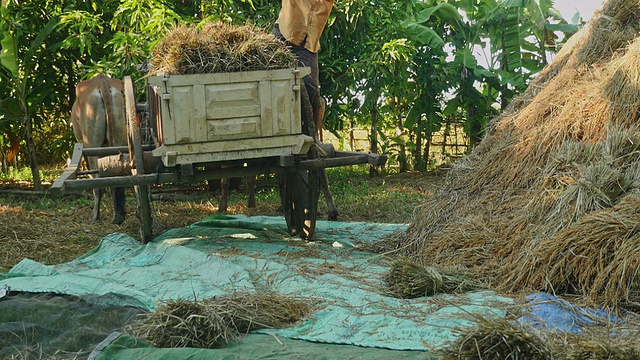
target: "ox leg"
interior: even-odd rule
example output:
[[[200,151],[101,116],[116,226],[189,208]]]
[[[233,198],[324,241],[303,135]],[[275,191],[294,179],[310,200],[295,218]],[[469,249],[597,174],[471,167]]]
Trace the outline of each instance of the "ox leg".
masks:
[[[326,172],[323,168],[319,177],[320,179],[320,185],[322,189],[325,199],[327,205],[328,213],[328,221],[337,221],[339,213],[335,204],[333,201],[332,196],[329,189],[329,184]]]
[[[112,223],[120,225],[124,222],[126,213],[125,206],[125,192],[123,187],[119,187],[117,188],[112,188],[111,190],[113,201],[114,215],[113,213]]]
[[[247,176],[246,179],[247,186],[249,194],[249,198],[248,205],[249,208],[255,208],[256,206],[255,192],[256,186],[256,176]]]
[[[100,218],[100,204],[103,192],[103,189],[99,188],[97,189],[93,189],[94,200],[94,204],[92,214],[92,221],[97,222]]]
[[[228,200],[230,191],[229,189],[230,179],[226,178],[224,178],[220,180],[221,188],[221,196],[218,209],[218,212],[222,213],[227,211],[228,204]]]

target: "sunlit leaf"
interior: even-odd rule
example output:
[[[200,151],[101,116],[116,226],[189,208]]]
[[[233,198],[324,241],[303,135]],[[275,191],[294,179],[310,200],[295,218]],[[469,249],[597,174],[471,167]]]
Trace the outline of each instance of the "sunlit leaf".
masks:
[[[0,64],[4,67],[11,73],[13,77],[18,77],[18,63],[16,51],[16,40],[14,36],[8,33],[5,33],[3,38],[0,42],[1,49],[0,58]]]

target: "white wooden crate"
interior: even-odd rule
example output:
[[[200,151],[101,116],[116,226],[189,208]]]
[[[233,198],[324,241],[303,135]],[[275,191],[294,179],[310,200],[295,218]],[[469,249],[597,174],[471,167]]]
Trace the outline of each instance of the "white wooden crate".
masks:
[[[249,159],[306,153],[312,142],[312,138],[301,133],[300,98],[301,77],[307,73],[307,68],[243,72],[187,75],[152,76],[147,79],[150,92],[147,96],[154,96],[159,101],[157,123],[159,146],[152,155],[161,157],[164,164],[168,166],[230,160]]]

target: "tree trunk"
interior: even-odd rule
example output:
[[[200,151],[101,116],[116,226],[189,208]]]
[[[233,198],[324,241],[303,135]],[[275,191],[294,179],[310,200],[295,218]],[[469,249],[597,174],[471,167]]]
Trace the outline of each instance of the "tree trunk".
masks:
[[[475,105],[471,104],[467,104],[467,120],[470,125],[470,148],[474,147],[481,142],[482,135],[481,137],[482,128],[480,123],[477,118],[477,113]]]
[[[372,119],[372,123],[370,139],[370,151],[373,155],[378,153],[377,140],[378,116],[378,112],[375,104],[371,113]],[[376,166],[370,164],[369,172],[370,176],[378,175],[378,170]]]
[[[426,135],[424,150],[424,157],[425,169],[429,170],[428,169],[429,165],[430,151],[430,146],[432,138],[432,132],[428,131]]]
[[[351,151],[355,151],[355,138],[354,133],[355,129],[354,125],[354,121],[355,120],[351,119],[349,121],[349,139],[350,149]]]
[[[441,152],[443,154],[443,158],[446,154],[446,147],[448,140],[450,132],[450,118],[446,116],[445,122],[442,145]]]
[[[416,146],[414,154],[415,160],[415,165],[414,170],[423,171],[423,168],[426,172],[426,164],[422,164],[422,129],[421,131],[422,125],[422,117],[421,114],[418,118],[416,126],[417,130],[416,135]]]
[[[541,61],[545,67],[548,65],[548,61],[546,53],[546,41],[548,32],[546,28],[547,27],[543,27],[542,34],[542,41],[540,41],[540,51]]]
[[[42,185],[41,180],[39,174],[39,170],[33,136],[33,126],[31,117],[29,115],[27,110],[23,106],[23,122],[25,125],[25,134],[27,146],[27,150],[32,174],[33,186],[36,191],[42,191]]]
[[[1,157],[0,171],[1,173],[6,174],[8,169],[8,165],[6,155],[5,146],[6,142],[5,137],[4,135],[0,134],[0,159]]]

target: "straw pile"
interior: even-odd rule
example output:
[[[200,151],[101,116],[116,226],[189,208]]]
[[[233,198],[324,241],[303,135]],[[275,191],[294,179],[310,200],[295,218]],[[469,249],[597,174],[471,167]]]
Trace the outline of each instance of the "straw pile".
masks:
[[[485,286],[474,279],[462,269],[456,269],[452,268],[446,269],[420,265],[416,263],[408,257],[402,257],[393,261],[389,271],[383,276],[383,280],[386,294],[393,297],[406,299],[429,296],[439,293],[446,293],[465,292],[481,288]]]
[[[433,295],[441,291],[443,284],[443,279],[441,274],[434,268],[421,266],[406,258],[402,258],[393,262],[391,268],[384,278],[388,294],[397,298],[413,298]]]
[[[173,348],[179,347],[218,348],[240,339],[241,335],[253,330],[268,328],[285,328],[301,320],[312,311],[312,306],[309,300],[298,299],[271,292],[262,293],[238,293],[196,301],[179,300],[167,302],[161,305],[152,313],[145,316],[142,321],[131,329],[132,335],[149,342],[158,347]]]
[[[460,335],[456,340],[440,352],[441,357],[446,360],[455,359],[520,359],[524,360],[535,359],[580,360],[640,360],[640,351],[637,340],[638,330],[637,323],[631,323],[613,330],[612,324],[587,329],[579,335],[551,333],[540,333],[507,318],[490,318],[474,317],[477,325],[473,327],[463,329],[457,328]]]
[[[637,273],[640,262],[638,226],[640,207],[640,131],[637,126],[640,114],[640,0],[610,0],[581,32],[572,37],[556,58],[530,85],[527,91],[494,120],[481,144],[448,172],[444,187],[425,203],[416,208],[414,221],[406,231],[385,239],[386,251],[394,251],[430,266],[464,266],[495,289],[513,293],[538,290],[577,294],[591,304],[608,306],[613,309],[640,303],[640,284]]]
[[[520,326],[515,322],[502,318],[493,320],[478,319],[478,325],[463,332],[459,338],[449,347],[444,351],[443,359],[462,359],[469,360],[476,359],[480,360],[484,359],[541,360],[553,359],[552,352],[544,340],[529,330]]]
[[[560,360],[582,360],[586,359],[593,360],[636,360],[640,359],[640,350],[637,343],[637,338],[620,340],[619,338],[613,338],[610,336],[604,336],[600,335],[596,337],[585,335],[568,337],[561,342],[552,342],[552,347],[557,349],[554,358]]]
[[[279,40],[275,36],[255,27],[247,25],[239,26],[218,22],[205,25],[202,29],[186,25],[175,27],[158,43],[154,50],[150,61],[151,69],[150,74],[190,74],[232,72],[276,69],[292,67],[296,64],[293,53]]]

